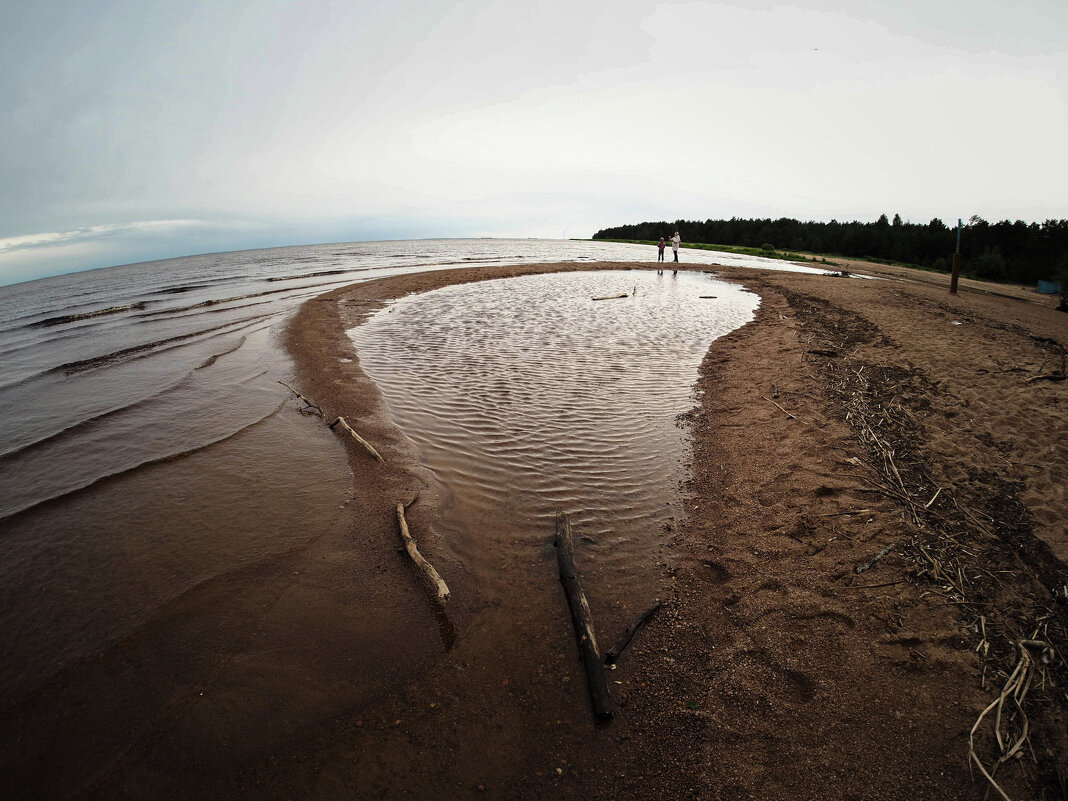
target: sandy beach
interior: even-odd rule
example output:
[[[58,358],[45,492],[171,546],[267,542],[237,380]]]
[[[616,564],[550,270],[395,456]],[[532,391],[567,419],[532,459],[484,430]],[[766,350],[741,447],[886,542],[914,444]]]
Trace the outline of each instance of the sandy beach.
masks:
[[[306,303],[287,329],[301,391],[330,411],[350,418],[386,458],[382,467],[349,442],[354,484],[351,579],[366,603],[364,641],[355,678],[376,688],[266,769],[257,782],[265,797],[285,797],[294,787],[320,798],[352,793],[361,797],[628,798],[980,798],[988,786],[969,756],[969,732],[1011,676],[1030,675],[1021,699],[1030,738],[993,775],[1010,798],[1054,797],[1068,774],[1066,640],[1067,383],[1059,381],[1068,321],[1047,298],[972,281],[950,296],[943,277],[878,266],[885,280],[860,280],[747,270],[717,271],[762,296],[756,321],[713,343],[701,368],[699,404],[684,420],[695,441],[687,518],[674,534],[656,591],[665,606],[638,636],[610,677],[618,713],[609,727],[594,726],[572,640],[547,653],[534,653],[521,635],[506,643],[483,635],[484,602],[476,579],[446,556],[437,527],[440,492],[388,415],[345,332],[392,298],[454,284],[536,272],[591,269],[591,265],[533,265],[520,268],[479,268],[390,278],[342,289]],[[394,505],[419,497],[407,516],[422,550],[448,580],[453,595],[443,616],[428,591],[413,597],[412,566],[398,555]],[[999,759],[991,712],[973,734],[975,754],[988,771]],[[562,596],[541,622],[571,635]],[[1001,736],[1015,743],[1022,716],[1005,706]]]

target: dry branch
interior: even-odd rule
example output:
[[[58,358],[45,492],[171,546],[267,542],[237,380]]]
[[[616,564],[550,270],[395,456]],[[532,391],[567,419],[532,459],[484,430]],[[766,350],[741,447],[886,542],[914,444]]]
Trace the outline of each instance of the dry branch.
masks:
[[[892,551],[898,540],[894,540],[886,546],[871,559],[854,567],[854,573],[860,574],[870,569],[876,564],[885,556]]]
[[[351,427],[343,417],[339,417],[327,425],[331,430],[339,425],[352,436],[355,441],[359,444],[380,463],[385,462],[377,450]],[[314,403],[293,387],[284,381],[278,381],[293,393],[296,397],[304,402],[305,406],[299,410],[303,413],[314,414],[323,418],[324,422],[328,419],[321,407]]]
[[[357,442],[371,455],[380,463],[384,461],[382,457],[376,449],[368,442],[359,435],[347,422],[343,417],[339,417],[332,423],[328,426],[333,429],[335,426],[339,425],[352,436],[353,439]]]
[[[446,584],[430,563],[421,555],[415,542],[410,535],[405,516],[403,504],[399,503],[396,506],[396,514],[402,539],[408,554],[415,563],[427,576],[436,588],[438,601],[443,605],[450,598],[450,592]]]
[[[591,299],[595,301],[600,301],[614,299],[620,299],[630,297],[626,292],[622,294],[609,296],[597,297]]]
[[[658,601],[638,618],[636,622],[627,627],[616,646],[605,653],[604,660],[604,664],[609,665],[614,664],[619,658],[630,643],[634,636],[663,605]]]
[[[803,422],[795,415],[791,413],[786,410],[780,405],[774,401],[764,396],[761,396],[762,399],[774,405],[782,411],[790,419],[794,419]]]
[[[610,695],[597,643],[589,604],[576,575],[570,519],[563,512],[558,512],[556,522],[556,544],[560,580],[566,595],[578,645],[583,661],[595,717],[600,721],[610,720],[613,715]]]
[[[1023,703],[1036,675],[1041,669],[1028,649],[1035,648],[1043,652],[1051,647],[1048,642],[1030,639],[1018,641],[1019,659],[997,698],[988,705],[980,714],[969,733],[969,756],[992,787],[1006,801],[1012,800],[993,778],[1000,766],[1017,755],[1028,741],[1029,723]],[[1001,754],[989,770],[985,767],[975,750],[975,734],[988,714],[995,710],[993,732]],[[1007,730],[1003,733],[1003,718],[1006,726],[1016,714],[1004,714],[1006,701],[1011,701],[1012,706],[1019,717],[1018,734],[1014,740]]]
[[[305,413],[313,409],[313,413],[325,419],[325,415],[321,407],[314,403],[286,382],[279,380],[278,382],[294,393],[297,398],[305,402],[305,406],[300,411]]]

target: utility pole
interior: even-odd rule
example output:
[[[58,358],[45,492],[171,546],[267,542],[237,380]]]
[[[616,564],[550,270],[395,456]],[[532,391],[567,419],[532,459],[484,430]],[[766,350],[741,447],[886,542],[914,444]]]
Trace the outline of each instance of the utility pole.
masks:
[[[957,234],[956,241],[956,249],[954,254],[951,278],[950,293],[957,294],[958,280],[961,264],[960,244],[962,220],[958,218]]]

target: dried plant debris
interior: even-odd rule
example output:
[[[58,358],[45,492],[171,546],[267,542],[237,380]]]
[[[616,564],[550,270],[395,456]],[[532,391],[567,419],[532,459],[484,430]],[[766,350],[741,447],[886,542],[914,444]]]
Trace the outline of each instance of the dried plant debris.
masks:
[[[889,545],[911,564],[911,578],[922,591],[957,607],[967,628],[976,635],[983,689],[1001,686],[997,696],[979,716],[969,736],[969,758],[997,793],[1008,799],[995,777],[1010,761],[1044,788],[1060,788],[1063,756],[1056,745],[1068,715],[1068,569],[1034,533],[1032,517],[1021,499],[1022,483],[992,469],[952,465],[929,445],[927,426],[949,422],[951,402],[922,369],[869,362],[857,355],[862,346],[895,346],[869,320],[818,298],[783,292],[804,328],[804,346],[809,353],[834,350],[841,358],[811,361],[832,409],[856,431],[864,452],[850,461],[868,469],[856,475],[869,483],[868,490],[896,501],[909,524],[910,536]],[[1037,339],[1022,330],[1010,332],[1028,337],[1059,361],[1065,350],[1059,343]],[[989,442],[992,455],[997,453],[997,443]]]

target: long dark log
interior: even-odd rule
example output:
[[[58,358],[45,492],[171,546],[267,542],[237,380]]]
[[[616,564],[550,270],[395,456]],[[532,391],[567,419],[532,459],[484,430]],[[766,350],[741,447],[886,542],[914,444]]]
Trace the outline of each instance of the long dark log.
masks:
[[[610,665],[615,663],[629,644],[635,635],[662,606],[659,601],[641,615],[636,622],[632,624],[625,630],[616,646],[605,653],[604,660],[604,664]]]
[[[600,721],[610,720],[613,716],[611,698],[595,635],[590,607],[576,575],[570,519],[565,514],[558,512],[556,520],[556,544],[560,578],[568,603],[578,645],[583,662],[595,717]]]

